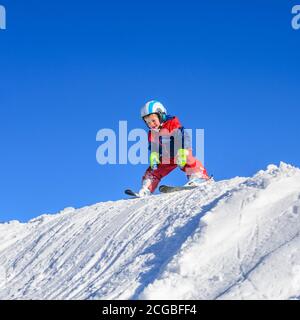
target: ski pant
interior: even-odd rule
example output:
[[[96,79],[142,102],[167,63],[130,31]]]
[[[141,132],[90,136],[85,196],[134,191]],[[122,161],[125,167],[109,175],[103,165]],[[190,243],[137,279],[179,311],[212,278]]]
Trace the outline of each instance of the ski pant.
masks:
[[[154,192],[162,178],[166,176],[178,166],[175,162],[175,159],[170,159],[168,164],[163,161],[158,165],[157,169],[153,170],[150,166],[146,171],[143,177],[143,183],[147,179],[150,183],[146,185],[151,192]],[[200,161],[191,155],[189,155],[187,160],[187,164],[183,167],[178,167],[183,171],[184,171],[188,178],[192,175],[195,174],[199,175],[199,177],[205,179],[209,179],[209,177],[206,170]]]

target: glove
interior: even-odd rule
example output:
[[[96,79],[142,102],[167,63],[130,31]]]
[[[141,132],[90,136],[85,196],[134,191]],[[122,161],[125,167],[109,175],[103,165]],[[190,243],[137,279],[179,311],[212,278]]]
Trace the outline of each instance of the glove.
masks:
[[[176,159],[176,163],[178,166],[183,167],[186,165],[187,161],[187,157],[189,153],[190,152],[186,149],[178,149]]]
[[[159,153],[154,151],[152,153],[151,151],[150,158],[150,165],[151,169],[156,169],[158,165],[159,163],[160,165]]]

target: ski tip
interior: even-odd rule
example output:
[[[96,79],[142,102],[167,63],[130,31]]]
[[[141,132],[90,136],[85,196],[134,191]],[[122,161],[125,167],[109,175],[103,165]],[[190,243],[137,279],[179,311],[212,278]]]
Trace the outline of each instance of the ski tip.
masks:
[[[131,191],[133,190],[127,189],[123,192],[125,192],[125,194],[133,197],[139,197],[139,195],[135,192]]]
[[[167,188],[169,186],[165,185],[161,185],[160,187],[159,185],[159,191],[161,192]]]

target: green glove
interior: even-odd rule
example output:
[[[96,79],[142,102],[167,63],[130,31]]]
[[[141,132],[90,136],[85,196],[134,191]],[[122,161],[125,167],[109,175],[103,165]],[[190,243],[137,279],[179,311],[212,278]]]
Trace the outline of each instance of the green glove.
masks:
[[[178,166],[183,167],[186,165],[187,161],[187,157],[189,153],[190,152],[186,149],[178,149],[176,159],[176,163]]]
[[[155,151],[151,152],[150,157],[150,165],[151,169],[155,169],[160,162],[159,155],[159,153],[157,152],[153,152]]]

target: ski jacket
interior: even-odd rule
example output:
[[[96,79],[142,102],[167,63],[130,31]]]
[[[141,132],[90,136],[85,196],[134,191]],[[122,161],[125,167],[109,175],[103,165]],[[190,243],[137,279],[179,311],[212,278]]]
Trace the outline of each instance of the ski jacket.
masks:
[[[187,149],[191,148],[191,141],[189,136],[182,125],[177,117],[173,116],[167,115],[166,120],[162,124],[158,132],[153,130],[149,130],[148,135],[148,140],[149,144],[148,149],[152,152],[154,151],[159,153],[160,157],[174,159],[178,149],[182,148]]]

